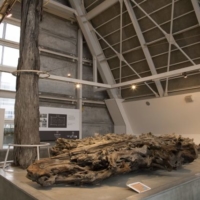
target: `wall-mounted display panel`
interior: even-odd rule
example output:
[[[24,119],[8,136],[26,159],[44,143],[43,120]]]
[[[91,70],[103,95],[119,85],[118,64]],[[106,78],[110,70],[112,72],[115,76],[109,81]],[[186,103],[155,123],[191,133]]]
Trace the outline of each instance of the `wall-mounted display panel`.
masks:
[[[79,139],[79,132],[80,128],[79,121],[80,111],[77,109],[68,109],[60,108],[44,107],[40,107],[40,129],[39,127],[40,133],[40,137],[41,141],[54,141],[58,138],[77,139]]]

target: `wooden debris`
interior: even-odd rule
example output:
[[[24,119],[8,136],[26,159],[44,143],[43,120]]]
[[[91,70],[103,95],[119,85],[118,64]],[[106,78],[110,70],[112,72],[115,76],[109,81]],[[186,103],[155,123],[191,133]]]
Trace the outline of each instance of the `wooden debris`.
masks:
[[[100,135],[79,140],[70,140],[61,138],[57,139],[56,144],[51,150],[51,152],[54,157],[44,159],[37,161],[28,167],[27,177],[32,180],[43,186],[48,186],[61,183],[81,185],[87,183],[95,183],[114,175],[146,168],[172,170],[182,166],[182,164],[191,162],[198,157],[197,147],[191,139],[173,135],[155,136],[150,133],[144,134],[138,137],[132,135],[122,134],[112,134]]]

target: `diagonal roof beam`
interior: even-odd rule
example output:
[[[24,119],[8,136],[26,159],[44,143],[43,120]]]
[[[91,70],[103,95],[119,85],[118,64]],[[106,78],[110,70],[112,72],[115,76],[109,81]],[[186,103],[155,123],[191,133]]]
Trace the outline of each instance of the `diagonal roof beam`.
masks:
[[[191,0],[191,2],[193,6],[195,13],[199,24],[200,26],[200,7],[197,0]]]
[[[97,36],[95,35],[93,31],[92,33],[90,28],[91,24],[87,19],[85,15],[85,11],[86,12],[84,8],[81,0],[70,0],[71,6],[76,9],[76,16],[80,27],[84,35],[89,48],[92,54],[92,55],[96,57],[98,61],[98,69],[103,80],[103,81],[111,86],[112,84],[116,84],[114,78],[107,62],[105,59],[105,56],[103,51],[98,40]],[[121,98],[120,100],[118,99],[122,97],[121,96],[117,88],[112,89],[112,88],[107,90],[110,98],[111,98],[115,99],[110,101],[113,102],[117,102],[114,106],[115,110],[118,110],[119,112],[112,111],[111,115],[113,118],[113,122],[114,120],[114,116],[118,118],[118,122],[115,122],[115,131],[119,132],[120,133],[124,132],[127,133],[133,133],[129,120],[128,120],[126,112],[125,113]],[[108,104],[107,106],[109,111],[112,106]],[[115,2],[112,0],[108,0],[105,2],[111,2]]]
[[[3,3],[2,2],[2,0],[0,1],[0,23],[1,23],[8,13],[9,13],[16,2],[18,0],[4,0]],[[2,6],[1,4],[2,3]]]
[[[172,0],[171,16],[170,31],[169,37],[169,41],[171,41],[171,37],[173,32],[173,26],[174,10],[174,4],[175,4],[174,0]],[[171,50],[172,44],[173,43],[169,42],[168,56],[167,67],[167,72],[168,72],[170,68],[171,54]],[[169,80],[167,77],[166,81],[165,90],[165,96],[169,95],[168,94],[168,86]]]
[[[147,62],[152,74],[153,75],[157,74],[157,72],[154,63],[152,59],[148,48],[145,44],[146,43],[140,27],[135,15],[135,14],[131,5],[130,1],[126,0],[124,0],[124,2],[126,6],[128,12],[131,20],[136,32],[137,36],[142,47],[143,52],[147,61]],[[163,96],[164,92],[163,88],[162,87],[161,82],[159,80],[155,80],[155,83],[160,96]]]
[[[96,57],[98,62],[98,69],[100,74],[102,78],[104,83],[111,85],[116,83],[114,79],[111,71],[107,62],[105,58],[105,56],[99,43],[98,39],[95,34],[92,33],[89,24],[90,26],[90,22],[86,19],[85,12],[85,10],[81,4],[81,0],[75,0],[77,1],[71,0],[70,1],[70,2],[72,6],[76,11],[76,17],[80,27],[84,35],[85,39],[92,54],[92,55]],[[117,89],[113,89],[111,90],[107,90],[110,98],[118,98],[118,91]]]
[[[110,7],[118,2],[118,0],[105,0],[105,1],[96,7],[86,14],[86,19],[89,20],[90,20],[98,15]]]

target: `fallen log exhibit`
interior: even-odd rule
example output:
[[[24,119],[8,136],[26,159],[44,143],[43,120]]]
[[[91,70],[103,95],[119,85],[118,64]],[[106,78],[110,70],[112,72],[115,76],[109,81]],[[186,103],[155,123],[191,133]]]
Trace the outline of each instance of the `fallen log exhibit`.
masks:
[[[174,170],[186,163],[191,162],[198,157],[197,147],[194,143],[192,139],[174,135],[169,135],[155,136],[150,133],[146,134],[143,134],[138,137],[133,135],[121,134],[113,134],[99,135],[92,137],[85,138],[81,140],[72,140],[60,138],[57,139],[56,144],[51,150],[52,157],[39,160],[29,166],[27,170],[27,177],[33,181],[36,182],[42,186],[49,186],[62,183],[79,185],[83,184],[96,183],[113,175],[120,174],[142,169],[153,169]]]

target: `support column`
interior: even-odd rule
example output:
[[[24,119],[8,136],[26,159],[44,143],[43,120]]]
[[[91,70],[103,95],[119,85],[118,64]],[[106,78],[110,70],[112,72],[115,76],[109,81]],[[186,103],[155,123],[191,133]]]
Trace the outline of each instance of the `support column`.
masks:
[[[77,68],[78,72],[78,76],[77,78],[81,80],[82,80],[83,68],[83,38],[81,30],[79,28],[78,33],[78,70]],[[78,88],[76,88],[77,92],[77,107],[79,110],[79,138],[82,139],[82,102],[83,104],[82,99],[82,89],[83,85],[79,85],[81,86]]]
[[[97,73],[97,60],[95,56],[93,56],[93,80],[96,84],[98,82]],[[97,87],[94,86],[93,89],[94,93],[97,88]]]

